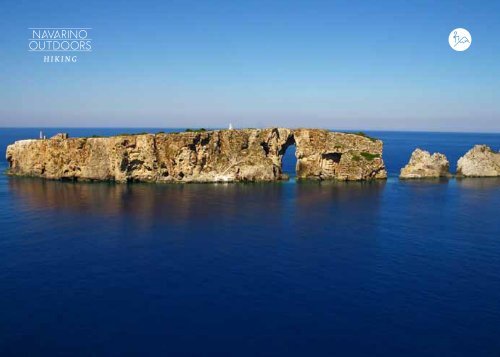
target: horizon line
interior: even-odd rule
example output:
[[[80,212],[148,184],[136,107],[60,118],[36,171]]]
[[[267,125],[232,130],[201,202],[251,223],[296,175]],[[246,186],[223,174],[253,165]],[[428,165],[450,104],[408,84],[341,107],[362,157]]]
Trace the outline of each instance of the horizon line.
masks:
[[[418,133],[440,133],[463,134],[500,134],[500,131],[492,131],[488,132],[480,131],[454,131],[432,130],[406,129],[408,130],[395,129],[361,129],[359,128],[349,129],[317,127],[297,126],[266,126],[264,127],[234,127],[233,130],[254,129],[282,128],[293,129],[307,128],[312,129],[321,129],[333,131],[360,131],[383,132],[399,132],[403,133],[407,132]],[[146,126],[141,127],[119,126],[61,126],[47,126],[43,127],[29,126],[21,126],[17,127],[9,126],[0,126],[0,129],[34,129],[38,130],[47,129],[138,129],[136,130],[145,129],[186,129],[186,126],[178,127]],[[226,130],[226,127],[214,127],[192,126],[191,129],[203,128],[207,130]]]

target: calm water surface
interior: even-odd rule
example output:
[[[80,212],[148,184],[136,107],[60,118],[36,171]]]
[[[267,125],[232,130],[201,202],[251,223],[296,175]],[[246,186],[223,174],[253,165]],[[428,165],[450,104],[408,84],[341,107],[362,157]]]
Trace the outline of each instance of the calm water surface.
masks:
[[[500,179],[477,179],[407,182],[398,182],[396,175],[416,146],[448,155],[454,172],[456,160],[474,144],[485,143],[499,150],[500,135],[380,132],[371,134],[385,141],[384,157],[391,176],[387,181],[368,183],[297,183],[180,185],[69,183],[0,176],[0,355],[144,355],[333,356],[500,356]],[[36,129],[0,129],[0,152],[13,140],[38,136]],[[127,129],[68,129],[73,136],[123,132]],[[293,148],[288,149],[284,169],[294,172]],[[3,171],[7,166],[2,153],[0,167]]]

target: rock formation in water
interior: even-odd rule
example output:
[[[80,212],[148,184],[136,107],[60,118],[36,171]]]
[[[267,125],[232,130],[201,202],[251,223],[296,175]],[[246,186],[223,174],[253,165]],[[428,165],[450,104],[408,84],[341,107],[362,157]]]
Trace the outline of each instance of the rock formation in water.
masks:
[[[296,143],[297,173],[299,178],[358,180],[385,178],[386,173],[382,157],[382,141],[358,135],[330,132],[326,130],[270,128],[266,129],[221,130],[192,132],[127,135],[108,137],[70,138],[65,134],[59,134],[50,139],[20,140],[8,146],[6,156],[9,163],[9,174],[41,177],[51,179],[88,180],[127,182],[222,182],[245,181],[276,181],[288,178],[282,171],[282,159],[287,147]]]
[[[446,157],[446,156],[440,153],[433,153],[432,155],[427,151],[418,148],[414,150],[408,163],[405,167],[401,169],[400,176],[401,179],[412,179],[431,178],[448,177],[450,176],[449,169],[449,162]]]
[[[457,176],[470,177],[491,177],[500,176],[500,152],[496,152],[486,145],[476,145],[457,161]]]
[[[296,154],[297,162],[296,171],[298,179],[312,179],[325,180],[329,179],[346,180],[365,180],[386,178],[387,174],[382,157],[383,142],[363,135],[333,132],[319,129],[297,129],[292,132],[296,146]]]

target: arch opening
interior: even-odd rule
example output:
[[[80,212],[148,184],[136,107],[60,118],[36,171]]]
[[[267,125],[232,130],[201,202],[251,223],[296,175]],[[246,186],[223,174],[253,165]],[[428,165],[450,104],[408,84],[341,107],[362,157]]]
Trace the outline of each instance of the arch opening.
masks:
[[[296,168],[297,164],[296,153],[296,144],[294,138],[292,134],[285,144],[282,148],[280,155],[282,155],[282,172],[287,175],[291,179],[296,179]]]

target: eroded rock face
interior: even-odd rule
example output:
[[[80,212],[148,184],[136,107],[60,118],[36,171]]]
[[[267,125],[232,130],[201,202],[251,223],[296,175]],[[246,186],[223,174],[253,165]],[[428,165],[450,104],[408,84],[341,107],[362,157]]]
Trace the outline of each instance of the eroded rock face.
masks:
[[[37,176],[52,179],[69,179],[155,182],[218,182],[241,181],[271,181],[284,179],[281,168],[282,150],[292,134],[289,129],[276,129],[258,130],[227,130],[162,134],[129,135],[100,138],[77,138],[61,139],[61,134],[50,140],[22,140],[8,147],[7,156],[12,174]]]
[[[500,176],[500,152],[496,152],[486,145],[476,145],[457,161],[457,175],[467,177],[491,177]]]
[[[221,182],[244,181],[275,181],[288,178],[282,173],[282,158],[288,146],[297,143],[297,170],[300,178],[355,180],[385,178],[386,174],[382,159],[382,142],[351,134],[333,133],[323,130],[307,129],[293,130],[281,128],[265,129],[222,130],[160,134],[128,135],[98,138],[68,138],[64,133],[47,140],[21,140],[7,147],[10,174],[34,176],[50,179],[91,180],[126,182],[134,181],[149,182]]]
[[[412,179],[431,178],[448,177],[450,176],[449,169],[449,162],[445,155],[438,153],[433,153],[432,155],[427,151],[418,148],[414,150],[408,163],[405,167],[401,169],[400,176],[401,179]]]
[[[325,180],[329,179],[346,180],[359,180],[382,179],[388,177],[382,157],[383,142],[379,140],[360,135],[334,132],[318,129],[298,129],[293,132],[296,148],[297,165],[296,170],[298,179],[312,179]]]

